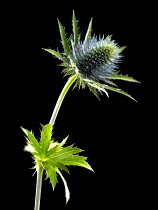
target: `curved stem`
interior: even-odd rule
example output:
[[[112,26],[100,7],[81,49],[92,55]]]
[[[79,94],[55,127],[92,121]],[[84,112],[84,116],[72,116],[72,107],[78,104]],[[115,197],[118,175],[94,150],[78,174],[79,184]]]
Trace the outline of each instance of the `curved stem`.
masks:
[[[58,99],[56,104],[52,115],[50,120],[49,124],[53,124],[54,125],[56,118],[62,103],[64,99],[66,94],[71,86],[73,84],[77,77],[77,75],[73,75],[75,76],[70,77],[64,87]],[[37,172],[36,188],[35,203],[34,210],[40,210],[40,203],[41,195],[42,181],[43,171],[43,167],[40,165],[38,165],[36,170]]]
[[[73,75],[73,76],[69,78],[62,91],[59,97],[55,107],[49,123],[49,124],[53,124],[54,126],[56,118],[62,103],[64,99],[66,94],[71,86],[73,84],[77,77],[77,75]]]
[[[42,181],[43,171],[43,167],[39,165],[36,170],[37,170],[37,175],[36,186],[36,190],[35,203],[34,210],[40,210],[40,205],[41,193]]]

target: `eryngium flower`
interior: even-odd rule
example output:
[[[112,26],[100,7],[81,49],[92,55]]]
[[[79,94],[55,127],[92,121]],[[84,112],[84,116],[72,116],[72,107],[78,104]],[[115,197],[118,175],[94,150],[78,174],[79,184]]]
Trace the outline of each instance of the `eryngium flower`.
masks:
[[[59,20],[58,21],[59,28],[60,32],[62,45],[63,45],[64,53],[59,52],[51,49],[44,49],[64,62],[61,65],[65,67],[63,71],[65,75],[71,76],[76,75],[76,80],[75,87],[78,86],[84,88],[88,86],[91,91],[98,97],[98,92],[105,92],[108,97],[107,90],[111,90],[120,93],[129,97],[134,100],[136,100],[128,94],[117,87],[113,80],[123,80],[133,82],[139,82],[131,77],[130,77],[119,74],[118,68],[118,64],[121,60],[122,56],[121,52],[126,48],[124,47],[119,47],[117,43],[113,40],[111,40],[111,36],[107,36],[106,38],[102,37],[97,38],[97,36],[91,36],[92,28],[92,18],[90,21],[87,32],[83,41],[81,39],[78,29],[75,13],[73,12],[72,24],[73,28],[73,36],[72,34],[68,40],[64,29]]]

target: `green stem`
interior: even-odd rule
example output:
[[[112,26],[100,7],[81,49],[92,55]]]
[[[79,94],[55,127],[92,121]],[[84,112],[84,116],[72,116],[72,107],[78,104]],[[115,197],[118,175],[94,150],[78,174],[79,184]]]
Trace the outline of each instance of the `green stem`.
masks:
[[[77,77],[77,75],[73,75],[73,76],[69,78],[62,91],[58,99],[55,107],[51,118],[49,124],[53,124],[54,125],[56,118],[62,103],[64,99],[66,94],[71,86],[73,84]],[[40,165],[39,164],[36,170],[37,172],[36,188],[35,203],[34,210],[40,210],[40,203],[41,195],[42,181],[43,171],[43,167]]]
[[[41,193],[42,181],[43,171],[43,167],[39,165],[38,166],[36,170],[37,170],[37,175],[36,186],[36,190],[35,203],[34,210],[40,210],[40,205]]]
[[[49,124],[53,124],[54,126],[56,118],[62,103],[64,99],[66,94],[71,86],[73,84],[77,77],[77,75],[73,75],[73,76],[69,78],[62,91],[59,97],[55,107],[49,123]]]

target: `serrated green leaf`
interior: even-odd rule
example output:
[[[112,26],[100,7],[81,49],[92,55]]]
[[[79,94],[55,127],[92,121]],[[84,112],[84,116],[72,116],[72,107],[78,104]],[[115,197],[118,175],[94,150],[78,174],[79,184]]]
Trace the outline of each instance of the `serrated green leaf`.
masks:
[[[66,142],[69,136],[67,136],[67,137],[63,139],[63,140],[59,145],[60,147],[64,147],[63,146]]]
[[[58,19],[58,21],[59,29],[61,37],[62,43],[64,50],[64,51],[66,55],[67,56],[71,54],[70,51],[69,40],[67,39],[65,31],[62,25]]]
[[[67,167],[63,164],[59,162],[56,162],[56,167],[60,169],[65,171],[65,172],[69,173],[69,171]]]
[[[106,78],[102,77],[102,78],[106,84],[107,84],[117,87],[117,85],[113,82]]]
[[[41,153],[41,149],[39,144],[37,140],[33,134],[33,133],[21,127],[23,131],[27,136],[28,138],[26,139],[30,142],[28,142],[31,146],[30,148],[29,145],[25,147],[25,150],[32,153],[33,152],[37,152],[35,153],[40,155]],[[34,151],[33,151],[31,147],[35,148],[34,149]]]
[[[86,161],[87,158],[83,156],[76,155],[72,155],[74,156],[71,156],[61,160],[60,162],[64,164],[65,165],[69,165],[80,166],[88,169],[92,171],[94,170],[91,168],[91,167]]]
[[[132,82],[141,83],[139,81],[134,79],[134,78],[127,76],[123,75],[111,74],[112,75],[108,76],[109,79],[122,80]]]
[[[104,85],[105,88],[112,91],[122,94],[128,97],[137,102],[132,96],[125,92],[117,88],[110,87],[106,85]]]
[[[69,59],[66,58],[61,55],[62,54],[54,50],[50,49],[44,49],[44,48],[42,49],[50,53],[55,56],[59,59],[66,63],[69,63]]]
[[[105,89],[101,87],[99,83],[89,83],[89,86],[91,86],[95,88],[99,91],[100,91],[104,92],[107,96],[108,97],[109,97],[108,93]]]
[[[73,29],[74,41],[74,45],[77,46],[78,42],[79,35],[78,32],[78,28],[76,18],[74,10],[73,12],[73,16],[72,21]]]
[[[56,169],[57,172],[60,176],[64,184],[65,190],[66,204],[70,198],[70,192],[68,188],[67,183],[61,172],[60,173],[59,169]]]
[[[57,182],[57,178],[56,171],[54,167],[50,165],[45,165],[44,167],[46,171],[46,178],[49,178],[52,185],[53,190],[54,190]]]
[[[54,158],[50,158],[47,162],[48,164],[54,167],[56,167],[67,172],[68,174],[69,172],[69,171],[67,167],[63,164],[60,162],[56,161],[56,159]]]
[[[52,124],[48,124],[44,126],[41,133],[40,144],[41,144],[41,148],[44,154],[45,154],[49,147],[51,139],[53,126]]]
[[[74,147],[72,146],[74,145],[70,145],[70,146],[60,149],[55,156],[56,159],[59,160],[66,158],[74,154],[76,154],[81,152],[84,150]]]
[[[87,31],[87,32],[85,36],[84,43],[86,43],[91,37],[92,28],[92,24],[93,18],[91,18]]]
[[[29,143],[24,147],[24,151],[29,152],[35,156],[39,156],[37,157],[42,156],[38,153],[40,152],[37,152],[33,146]]]
[[[88,84],[88,87],[91,92],[100,100],[100,98],[96,88],[93,87]]]

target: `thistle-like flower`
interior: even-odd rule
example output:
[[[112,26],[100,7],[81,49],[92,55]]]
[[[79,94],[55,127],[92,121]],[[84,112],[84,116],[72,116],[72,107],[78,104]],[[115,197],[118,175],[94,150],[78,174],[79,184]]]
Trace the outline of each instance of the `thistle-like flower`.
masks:
[[[122,56],[121,52],[126,48],[124,47],[119,47],[117,43],[113,40],[111,40],[111,36],[107,36],[106,38],[102,37],[97,38],[97,36],[91,36],[92,28],[92,18],[90,21],[87,32],[83,41],[81,39],[78,29],[75,13],[73,12],[72,22],[73,30],[73,36],[72,34],[68,40],[64,29],[59,20],[58,21],[59,28],[63,47],[64,53],[59,52],[51,49],[44,49],[59,59],[63,61],[62,66],[65,66],[65,69],[63,71],[65,75],[76,75],[76,82],[75,87],[80,85],[83,89],[87,85],[91,91],[98,97],[98,92],[105,92],[108,97],[108,90],[117,92],[127,96],[134,100],[136,100],[128,94],[117,87],[113,80],[122,80],[140,83],[131,77],[120,75],[118,69],[118,64],[121,60]]]

